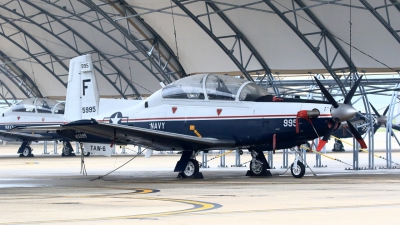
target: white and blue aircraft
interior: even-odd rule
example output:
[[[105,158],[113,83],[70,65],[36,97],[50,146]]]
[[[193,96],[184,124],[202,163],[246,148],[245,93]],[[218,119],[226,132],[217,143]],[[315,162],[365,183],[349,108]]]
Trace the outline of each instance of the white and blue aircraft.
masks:
[[[142,101],[122,101],[123,105],[111,100],[99,100],[96,79],[93,72],[90,56],[86,55],[71,59],[66,105],[66,115],[83,118],[63,125],[30,127],[29,129],[54,130],[61,136],[75,141],[119,145],[133,144],[160,151],[182,151],[182,155],[174,170],[181,177],[203,177],[199,171],[199,164],[195,157],[199,151],[226,149],[248,149],[251,153],[252,159],[248,175],[258,176],[269,175],[269,166],[263,152],[297,146],[319,137],[324,136],[319,142],[318,150],[322,149],[331,134],[341,123],[353,117],[358,112],[349,103],[361,80],[357,81],[345,99],[344,104],[337,103],[321,83],[316,79],[317,83],[329,102],[323,101],[276,97],[252,82],[224,75],[204,74],[186,77],[169,84]],[[306,168],[297,157],[291,167],[292,175],[297,178],[303,177]],[[366,148],[365,142],[354,127],[349,122],[349,128],[362,146]]]
[[[18,151],[21,157],[26,157],[33,156],[30,144],[34,141],[42,141],[59,140],[63,142],[62,156],[71,156],[75,155],[69,140],[55,133],[42,133],[14,132],[8,131],[18,126],[49,125],[60,125],[66,122],[64,118],[65,103],[56,101],[51,99],[41,98],[29,98],[13,105],[2,113],[0,120],[0,138],[4,141],[20,141],[22,143]]]

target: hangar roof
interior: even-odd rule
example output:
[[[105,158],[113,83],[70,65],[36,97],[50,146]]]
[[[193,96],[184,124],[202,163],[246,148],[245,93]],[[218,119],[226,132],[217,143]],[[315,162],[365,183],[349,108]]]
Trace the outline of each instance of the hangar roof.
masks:
[[[252,80],[251,75],[259,74],[272,81],[277,74],[329,74],[339,83],[342,74],[351,72],[398,73],[400,66],[398,58],[400,50],[400,3],[396,0],[256,0],[118,0],[34,1],[26,0],[6,1],[0,5],[0,58],[3,63],[0,67],[0,96],[4,99],[21,99],[33,96],[64,98],[67,82],[69,59],[78,55],[92,54],[102,96],[135,97],[151,94],[160,88],[159,82],[169,83],[189,74],[204,73],[240,74]]]

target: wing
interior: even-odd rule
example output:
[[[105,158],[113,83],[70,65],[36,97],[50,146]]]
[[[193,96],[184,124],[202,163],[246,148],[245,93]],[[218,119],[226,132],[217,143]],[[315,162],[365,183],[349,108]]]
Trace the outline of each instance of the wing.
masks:
[[[231,139],[225,139],[209,138],[205,137],[201,138],[194,136],[156,130],[137,127],[118,124],[100,123],[93,119],[91,120],[82,120],[59,126],[49,126],[27,127],[31,130],[56,130],[59,135],[63,136],[63,132],[67,130],[74,130],[104,138],[108,139],[110,144],[111,142],[119,143],[124,143],[145,146],[157,150],[205,150],[229,148],[235,146],[235,141]]]
[[[54,138],[54,134],[35,134],[23,132],[14,132],[10,131],[0,130],[0,139],[2,139],[12,141],[22,141],[20,142],[27,141],[38,141],[53,140]]]

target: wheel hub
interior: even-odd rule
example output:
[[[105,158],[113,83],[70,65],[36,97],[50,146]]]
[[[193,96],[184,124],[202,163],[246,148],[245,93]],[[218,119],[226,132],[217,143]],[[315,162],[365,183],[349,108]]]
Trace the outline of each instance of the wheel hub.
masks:
[[[64,155],[69,155],[70,153],[70,151],[68,147],[64,147],[63,150]]]
[[[29,148],[25,148],[23,152],[24,157],[25,156],[28,156],[30,151]]]
[[[195,170],[195,166],[194,166],[193,162],[189,161],[184,171],[184,174],[189,177],[193,175]]]
[[[301,168],[298,164],[296,167],[293,167],[292,172],[293,170],[293,174],[298,175],[301,173]]]
[[[262,172],[263,166],[262,166],[263,164],[262,163],[257,161],[256,159],[255,161],[251,163],[251,170],[254,172],[252,173],[259,174]]]

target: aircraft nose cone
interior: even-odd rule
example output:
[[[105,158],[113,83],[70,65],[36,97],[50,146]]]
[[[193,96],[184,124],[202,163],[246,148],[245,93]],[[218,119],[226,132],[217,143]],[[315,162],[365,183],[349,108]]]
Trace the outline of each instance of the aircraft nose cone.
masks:
[[[349,105],[345,104],[339,104],[339,107],[331,109],[331,113],[333,118],[338,118],[341,122],[346,121],[353,117],[357,112],[357,110],[353,107]]]

